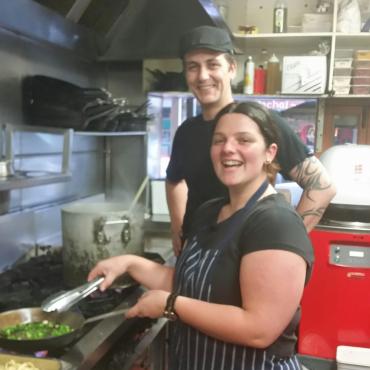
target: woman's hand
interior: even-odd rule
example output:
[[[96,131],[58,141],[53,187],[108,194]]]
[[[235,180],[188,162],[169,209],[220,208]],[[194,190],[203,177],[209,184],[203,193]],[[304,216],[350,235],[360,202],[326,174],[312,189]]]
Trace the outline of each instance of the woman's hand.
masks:
[[[118,256],[103,260],[98,262],[95,266],[90,272],[87,279],[89,282],[98,276],[103,276],[105,277],[104,281],[100,285],[100,290],[104,291],[121,275],[126,272],[128,265],[129,254],[124,256]]]
[[[129,310],[126,315],[127,318],[140,317],[158,318],[162,316],[166,305],[167,299],[170,293],[163,290],[151,290],[144,293],[139,299],[136,305]]]

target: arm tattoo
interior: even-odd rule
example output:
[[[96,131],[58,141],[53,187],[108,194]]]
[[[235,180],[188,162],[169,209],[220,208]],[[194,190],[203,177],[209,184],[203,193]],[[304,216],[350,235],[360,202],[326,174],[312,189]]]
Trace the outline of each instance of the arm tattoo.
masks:
[[[310,157],[305,160],[296,166],[296,177],[295,181],[303,188],[306,193],[307,198],[314,202],[312,197],[310,196],[310,192],[314,190],[317,191],[322,191],[328,189],[331,185],[330,183],[326,184],[322,184],[322,177],[321,166],[317,166],[318,160],[314,157]],[[316,210],[318,212],[320,211]]]
[[[324,213],[324,212],[326,208],[324,207],[320,207],[322,208],[314,209],[307,210],[301,214],[302,219],[305,219],[305,217],[312,216],[317,216],[321,218]]]

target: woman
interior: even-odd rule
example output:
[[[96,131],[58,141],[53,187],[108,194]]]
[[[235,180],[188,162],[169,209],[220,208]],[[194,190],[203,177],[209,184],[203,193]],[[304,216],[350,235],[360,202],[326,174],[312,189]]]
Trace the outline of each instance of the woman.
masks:
[[[229,198],[212,200],[201,206],[196,215],[189,238],[174,268],[160,265],[137,256],[127,255],[112,258],[98,263],[88,276],[89,281],[98,275],[106,275],[100,289],[106,289],[119,275],[126,272],[149,289],[129,312],[127,317],[142,316],[156,318],[164,315],[175,320],[172,335],[170,357],[170,370],[192,369],[228,369],[299,370],[300,366],[294,352],[296,341],[295,333],[300,317],[299,305],[305,284],[309,279],[313,258],[312,249],[301,218],[280,194],[276,193],[272,185],[278,167],[274,161],[278,148],[278,139],[275,127],[266,109],[257,103],[230,104],[218,115],[211,148],[211,157],[216,174],[229,189]]]

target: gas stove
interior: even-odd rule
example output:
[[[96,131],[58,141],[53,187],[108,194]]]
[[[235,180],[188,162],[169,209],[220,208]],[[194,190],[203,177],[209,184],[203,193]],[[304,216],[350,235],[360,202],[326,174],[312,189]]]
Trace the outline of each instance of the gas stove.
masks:
[[[0,274],[0,312],[16,308],[40,306],[41,302],[52,294],[70,289],[63,283],[63,273],[62,256],[61,252],[50,252],[41,256],[33,257],[29,261],[20,264]],[[136,289],[139,287],[133,281],[132,284],[114,289],[110,289],[103,293],[97,292],[80,302],[75,309],[79,310],[86,318],[112,310]]]
[[[149,337],[153,340],[166,324],[166,319],[153,320],[149,319],[133,319],[127,320],[122,316],[116,316],[86,325],[80,334],[70,346],[45,354],[49,357],[59,358],[72,369],[99,369],[99,361],[104,361],[104,369],[129,369],[138,354],[136,346],[147,342]],[[26,262],[17,265],[0,274],[0,312],[25,307],[38,307],[45,298],[55,293],[68,289],[63,282],[63,267],[61,251],[51,251],[56,248],[52,248],[47,253],[41,256],[33,257]],[[110,289],[103,293],[97,292],[86,298],[73,308],[87,318],[128,306],[134,305],[137,300],[143,292],[143,288],[134,283],[121,287]],[[163,259],[156,253],[145,253],[144,256],[152,260],[163,263]],[[109,358],[103,358],[110,352]]]

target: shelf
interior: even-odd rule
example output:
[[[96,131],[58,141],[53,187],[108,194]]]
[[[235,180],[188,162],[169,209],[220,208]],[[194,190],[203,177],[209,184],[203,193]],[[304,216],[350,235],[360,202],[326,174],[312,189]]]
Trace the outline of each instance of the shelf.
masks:
[[[319,32],[317,33],[274,33],[248,34],[234,33],[235,41],[239,44],[242,49],[247,46],[250,48],[271,48],[276,49],[287,48],[291,48],[296,45],[303,48],[313,47],[317,47],[317,43],[324,38],[331,38],[334,34],[330,32],[325,32],[321,33]]]
[[[75,135],[88,136],[107,136],[111,137],[120,136],[143,136],[147,134],[147,132],[145,131],[135,131],[115,132],[97,132],[79,131],[75,131],[74,133]]]
[[[342,49],[340,48],[351,49],[367,49],[369,44],[370,44],[370,33],[364,33],[366,32],[362,33],[348,34],[337,33],[336,36],[336,49]]]
[[[49,127],[43,127],[23,125],[16,125],[4,124],[1,128],[4,137],[0,137],[4,142],[1,144],[5,145],[5,153],[4,160],[12,164],[13,171],[7,176],[0,177],[0,191],[10,190],[37,186],[70,181],[72,177],[70,170],[70,166],[72,147],[73,133],[71,129],[64,129]],[[13,167],[15,155],[13,151],[14,143],[13,144],[15,132],[44,133],[54,135],[59,135],[63,137],[62,159],[59,172],[43,170],[41,168],[37,170],[21,169],[15,169]]]
[[[368,94],[364,95],[356,94],[340,95],[342,94],[335,95],[335,94],[331,96],[326,96],[329,98],[343,98],[347,99],[351,98],[355,98],[359,99],[360,98],[364,98],[369,99],[370,97],[370,95]]]
[[[64,182],[71,180],[71,174],[56,173],[52,173],[37,171],[38,175],[37,176],[30,174],[34,171],[29,171],[25,172],[21,172],[17,172],[13,175],[6,178],[0,178],[0,191],[12,190],[17,189],[37,186],[55,183]]]

